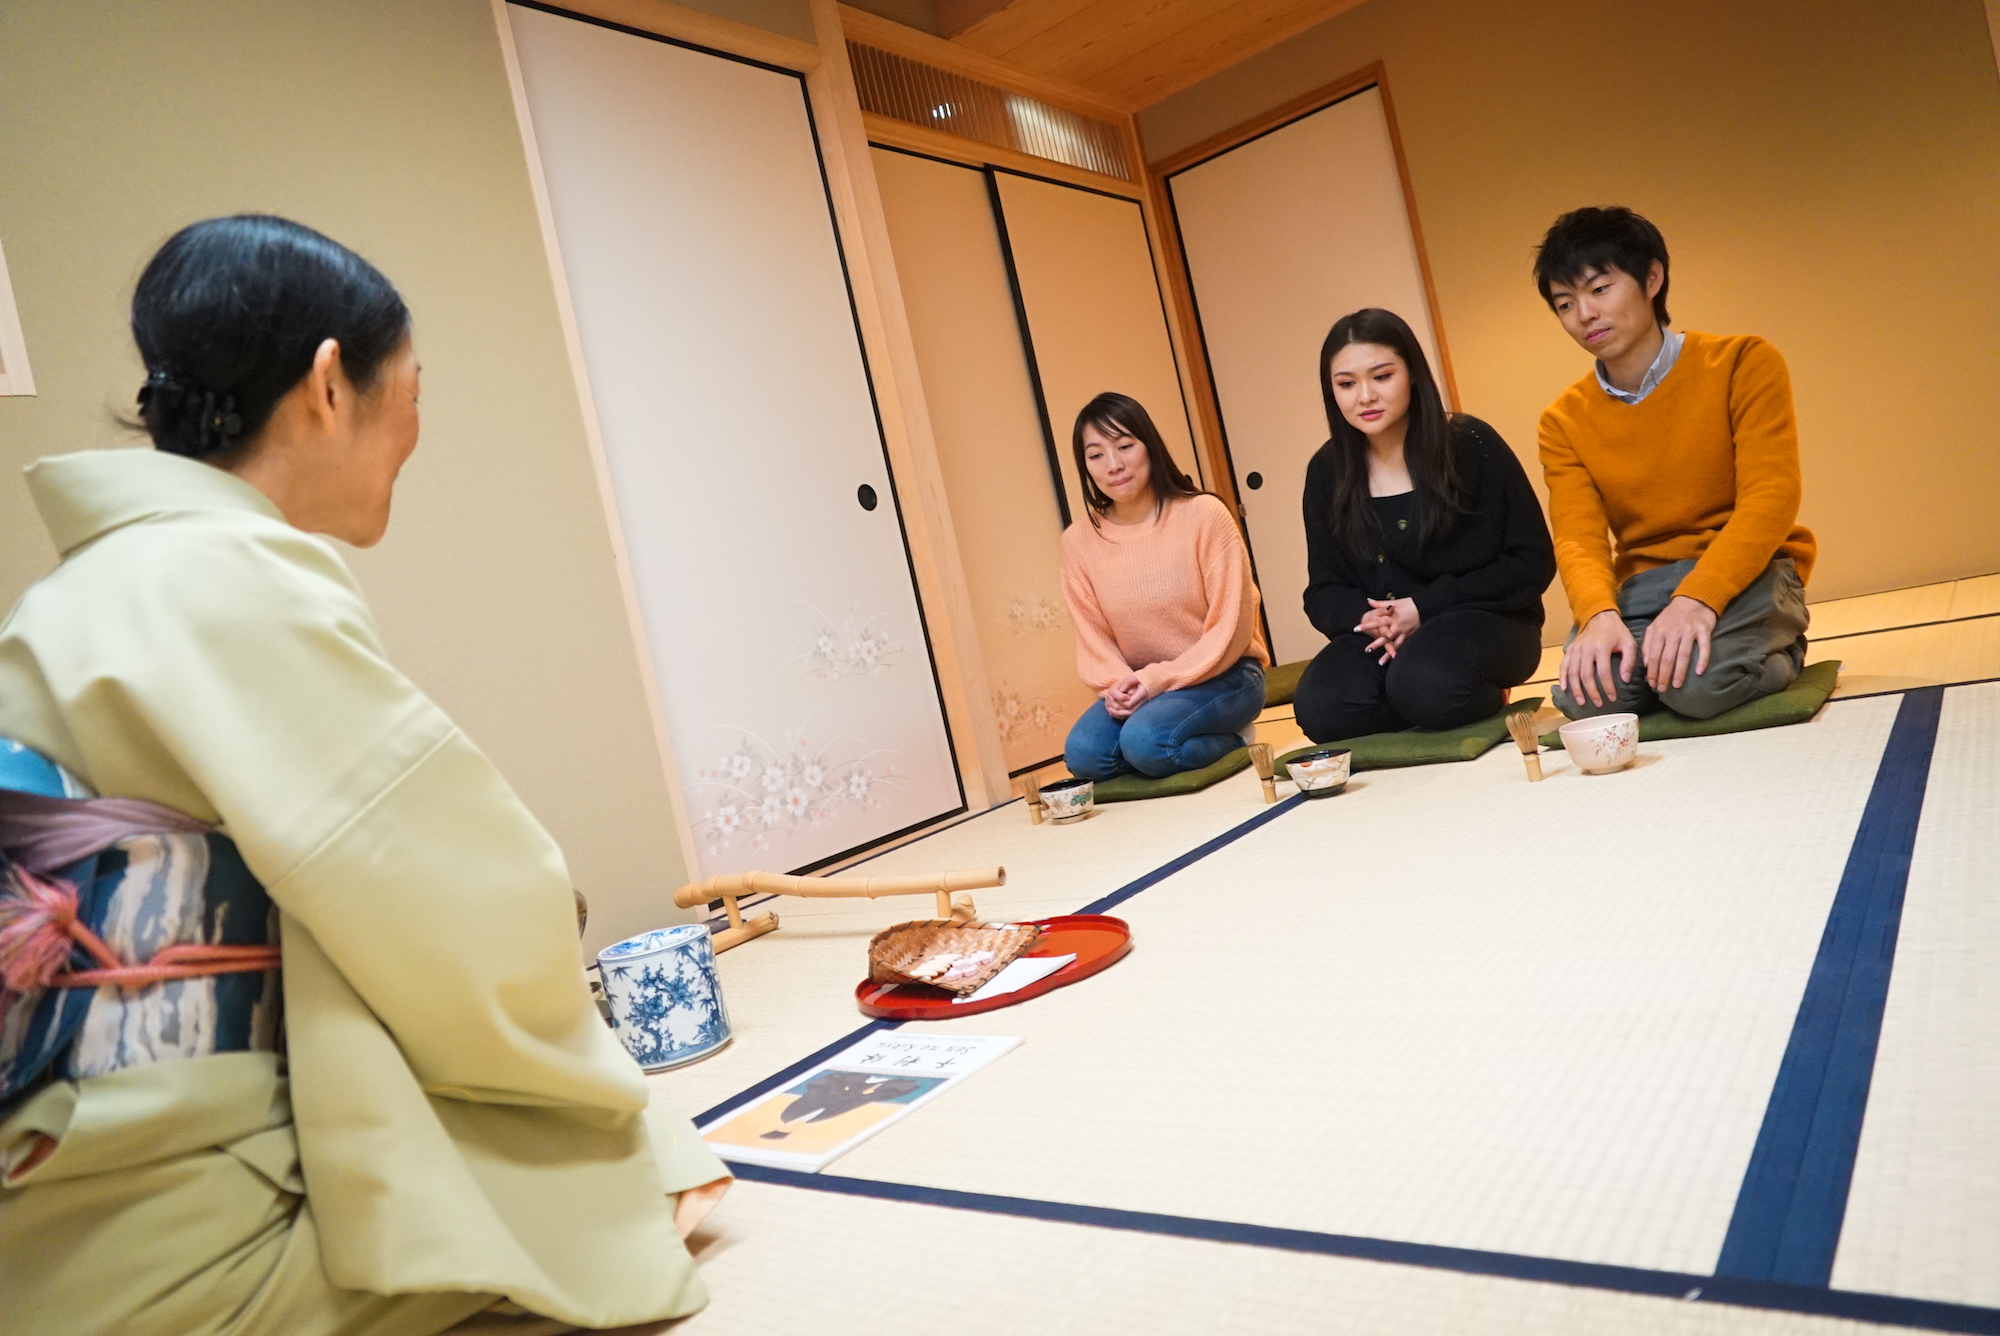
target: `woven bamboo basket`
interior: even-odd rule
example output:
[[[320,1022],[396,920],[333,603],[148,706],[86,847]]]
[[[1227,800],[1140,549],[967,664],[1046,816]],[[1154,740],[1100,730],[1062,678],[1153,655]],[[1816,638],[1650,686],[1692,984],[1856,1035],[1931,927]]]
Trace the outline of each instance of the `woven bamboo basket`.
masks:
[[[873,983],[925,984],[962,996],[970,995],[1026,951],[1041,933],[1039,928],[1027,924],[969,924],[946,920],[902,922],[874,936],[869,945],[870,979]],[[940,958],[960,958],[982,952],[991,952],[993,957],[962,977],[944,978]]]

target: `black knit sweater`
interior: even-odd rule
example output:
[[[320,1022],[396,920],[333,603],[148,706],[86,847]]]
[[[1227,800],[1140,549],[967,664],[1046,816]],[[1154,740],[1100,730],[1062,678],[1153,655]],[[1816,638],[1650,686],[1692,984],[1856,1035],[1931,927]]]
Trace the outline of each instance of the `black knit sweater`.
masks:
[[[1358,562],[1337,539],[1333,527],[1332,443],[1322,446],[1308,465],[1303,496],[1309,572],[1304,609],[1315,627],[1330,638],[1349,632],[1369,609],[1369,598],[1412,597],[1423,620],[1453,609],[1479,609],[1543,623],[1542,596],[1556,572],[1551,536],[1539,502],[1516,455],[1491,427],[1474,417],[1453,415],[1453,439],[1469,512],[1429,551],[1420,551],[1414,521],[1400,527],[1411,511],[1409,496],[1376,498],[1377,531],[1372,561]]]

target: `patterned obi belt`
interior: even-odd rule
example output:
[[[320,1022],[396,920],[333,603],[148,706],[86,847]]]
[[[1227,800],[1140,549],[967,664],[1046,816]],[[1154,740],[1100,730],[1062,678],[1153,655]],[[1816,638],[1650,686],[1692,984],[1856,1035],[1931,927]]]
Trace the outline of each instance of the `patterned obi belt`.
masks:
[[[281,994],[276,909],[229,839],[170,809],[119,800],[101,802],[56,762],[0,737],[0,1114],[44,1080],[78,1079],[139,1065],[228,1051],[282,1051]]]

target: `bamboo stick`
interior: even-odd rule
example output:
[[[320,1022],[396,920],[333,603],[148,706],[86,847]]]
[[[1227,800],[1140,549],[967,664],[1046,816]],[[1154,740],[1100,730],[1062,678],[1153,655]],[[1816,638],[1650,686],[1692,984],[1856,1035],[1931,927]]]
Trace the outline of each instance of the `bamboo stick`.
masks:
[[[722,952],[774,930],[780,925],[776,914],[767,912],[742,921],[735,926],[712,934],[710,939],[712,950],[718,953]]]
[[[939,903],[948,914],[950,892],[1001,886],[1007,881],[1004,866],[895,877],[853,878],[800,876],[755,872],[722,875],[682,886],[674,895],[675,906],[689,909],[717,899],[724,900],[726,909],[733,897],[752,894],[780,894],[814,898],[877,897],[912,894],[937,894],[946,898]],[[732,927],[738,922],[732,914]]]

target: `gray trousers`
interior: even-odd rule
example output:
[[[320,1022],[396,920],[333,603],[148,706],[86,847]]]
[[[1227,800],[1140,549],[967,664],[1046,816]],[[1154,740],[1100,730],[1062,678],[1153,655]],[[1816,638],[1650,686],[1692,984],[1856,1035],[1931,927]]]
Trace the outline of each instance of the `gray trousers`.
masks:
[[[1649,713],[1662,705],[1680,715],[1708,720],[1733,707],[1787,688],[1804,665],[1808,619],[1802,585],[1791,557],[1780,555],[1720,613],[1712,635],[1707,672],[1697,675],[1698,647],[1691,656],[1684,686],[1654,692],[1645,681],[1643,665],[1635,663],[1629,683],[1612,676],[1616,695],[1600,707],[1572,696],[1558,685],[1551,690],[1552,702],[1571,719],[1616,712]],[[1663,611],[1695,564],[1692,558],[1636,574],[1618,588],[1618,614],[1641,648],[1650,623]],[[1573,642],[1580,628],[1573,628],[1569,638]]]

